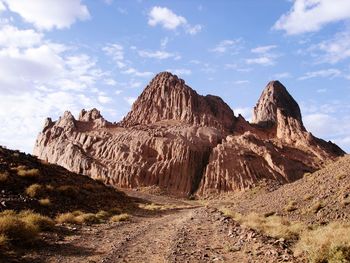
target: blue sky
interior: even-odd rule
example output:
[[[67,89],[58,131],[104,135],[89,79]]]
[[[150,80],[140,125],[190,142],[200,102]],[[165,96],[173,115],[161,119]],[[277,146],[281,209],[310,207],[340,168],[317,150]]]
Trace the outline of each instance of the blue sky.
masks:
[[[118,121],[129,111],[132,103],[155,74],[167,70],[178,75],[200,94],[212,94],[220,96],[233,108],[236,115],[240,113],[249,120],[254,106],[267,82],[273,79],[279,79],[296,99],[301,107],[305,126],[315,135],[335,142],[346,150],[350,151],[350,0],[234,0],[203,1],[187,0],[170,1],[114,0],[0,0],[0,144],[31,153],[37,134],[41,129],[45,118],[49,116],[56,120],[65,110],[71,110],[76,116],[81,109],[98,108],[108,121]]]

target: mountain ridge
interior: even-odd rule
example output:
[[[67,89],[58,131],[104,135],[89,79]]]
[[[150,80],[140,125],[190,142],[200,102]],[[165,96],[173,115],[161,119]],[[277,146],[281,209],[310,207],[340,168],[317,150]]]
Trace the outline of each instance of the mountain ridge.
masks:
[[[168,72],[163,72],[156,75],[134,103],[130,112],[117,125],[106,121],[96,109],[89,111],[82,110],[77,121],[68,111],[56,122],[48,121],[43,130],[39,135],[33,153],[40,158],[63,166],[68,169],[99,179],[114,186],[130,188],[145,186],[156,185],[174,195],[186,196],[194,194],[208,194],[212,192],[233,191],[252,187],[264,179],[284,183],[297,180],[306,172],[312,172],[322,167],[326,161],[335,159],[345,153],[338,146],[315,137],[304,128],[298,104],[279,81],[270,82],[264,90],[254,110],[253,123],[249,123],[241,116],[236,117],[230,107],[220,98],[212,95],[202,96],[185,84],[185,81]]]

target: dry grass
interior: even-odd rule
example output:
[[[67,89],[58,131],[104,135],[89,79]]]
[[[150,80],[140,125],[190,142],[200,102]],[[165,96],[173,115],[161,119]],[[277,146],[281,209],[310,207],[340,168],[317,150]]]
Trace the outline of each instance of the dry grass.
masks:
[[[314,203],[311,207],[311,211],[316,214],[317,213],[323,208],[325,207],[325,204],[320,201],[318,201]]]
[[[17,243],[28,243],[34,241],[37,237],[40,231],[48,230],[52,229],[54,225],[53,221],[49,218],[33,212],[31,211],[25,211],[18,213],[12,210],[6,210],[0,213],[0,243],[5,243],[10,242]]]
[[[127,221],[131,218],[130,217],[127,213],[123,213],[123,214],[112,216],[110,219],[110,221],[114,222]]]
[[[0,234],[0,248],[3,247],[5,247],[6,246],[8,242],[8,238],[3,234]]]
[[[34,225],[38,227],[40,231],[46,231],[51,230],[53,229],[55,224],[53,220],[50,218],[33,212],[29,210],[27,210],[19,213],[19,217],[26,223]]]
[[[296,256],[303,254],[308,257],[310,262],[319,263],[327,262],[331,263],[342,262],[350,262],[350,224],[332,223],[328,225],[320,227],[314,230],[304,232],[300,237],[300,241],[296,244],[295,251]]]
[[[51,202],[49,198],[43,198],[45,199],[40,199],[39,201],[40,205],[45,206],[51,206]]]
[[[240,224],[264,233],[272,237],[290,239],[297,239],[301,232],[306,228],[303,224],[295,222],[291,222],[278,216],[273,215],[266,217],[262,215],[255,213],[251,213],[244,216],[238,213],[233,212],[227,209],[221,209],[221,210],[225,216],[230,217],[239,222]]]
[[[28,170],[25,168],[21,167],[17,167],[17,174],[22,177],[28,177],[30,178],[37,177],[41,174],[40,173],[39,169],[28,169]]]
[[[289,202],[284,209],[285,211],[290,212],[294,211],[298,209],[297,206],[297,202],[295,201],[289,201]]]
[[[85,224],[94,224],[98,223],[103,222],[109,219],[112,215],[111,213],[103,210],[102,210],[95,214],[93,213],[85,213],[81,211],[77,211],[65,213],[61,214],[56,217],[56,222],[61,223],[76,224],[80,225]]]
[[[43,193],[43,186],[39,184],[34,184],[30,185],[30,186],[26,188],[25,193],[29,196],[33,198]]]
[[[9,173],[6,171],[4,172],[0,172],[0,182],[4,182],[7,181],[8,177],[9,177]]]

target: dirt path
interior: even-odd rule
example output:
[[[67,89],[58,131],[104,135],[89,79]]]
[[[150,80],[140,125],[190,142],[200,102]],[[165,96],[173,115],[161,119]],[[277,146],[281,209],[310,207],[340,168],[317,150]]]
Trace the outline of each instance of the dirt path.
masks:
[[[284,241],[267,237],[252,230],[244,228],[214,209],[196,206],[157,213],[152,215],[136,216],[129,222],[109,223],[82,227],[76,230],[72,228],[72,233],[52,242],[50,246],[45,247],[30,256],[34,261],[51,262],[67,262],[72,263],[79,262],[101,262],[105,263],[122,262],[216,262],[298,262],[292,255]],[[168,205],[173,201],[169,198],[157,201],[166,201]],[[179,204],[177,199],[175,204]]]

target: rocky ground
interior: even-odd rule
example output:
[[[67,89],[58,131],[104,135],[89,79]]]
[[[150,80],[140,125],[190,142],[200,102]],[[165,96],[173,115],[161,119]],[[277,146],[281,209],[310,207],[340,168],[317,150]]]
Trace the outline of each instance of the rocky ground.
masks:
[[[27,250],[21,260],[35,262],[164,262],[302,262],[301,259],[294,258],[288,244],[285,240],[272,238],[240,225],[216,209],[198,205],[198,203],[175,200],[165,197],[159,197],[135,192],[131,194],[143,198],[150,198],[165,206],[173,205],[180,207],[164,211],[157,211],[153,213],[134,215],[129,222],[108,223],[91,226],[73,227],[66,228],[70,235],[52,234],[46,236],[44,244],[31,250]]]

